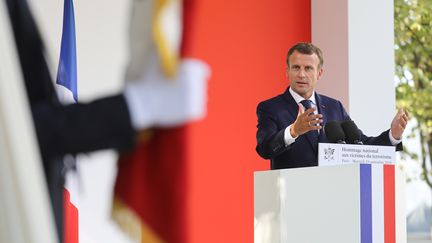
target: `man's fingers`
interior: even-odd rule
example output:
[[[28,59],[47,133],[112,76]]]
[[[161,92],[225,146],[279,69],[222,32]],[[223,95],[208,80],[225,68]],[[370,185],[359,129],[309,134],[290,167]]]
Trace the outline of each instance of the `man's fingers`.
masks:
[[[304,106],[301,104],[299,104],[299,110],[298,117],[296,121],[298,130],[300,136],[301,135],[308,132],[312,130],[318,130],[322,129],[321,123],[322,124],[323,123],[322,116],[323,118],[322,114],[314,114],[317,109],[317,108],[313,107],[306,110],[304,110]]]
[[[314,114],[314,113],[316,109],[317,108],[311,108],[307,110],[302,114],[301,113],[302,118],[304,118],[306,120],[318,119],[322,118],[322,114]]]
[[[405,109],[401,108],[398,110],[397,117],[403,118],[401,119],[407,120],[409,119],[409,115],[407,111]]]
[[[407,122],[409,119],[408,115],[409,114],[405,113],[402,115],[402,119]]]
[[[310,122],[310,126],[309,124],[306,129],[307,130],[306,132],[313,130],[320,130],[322,127],[318,121],[313,121],[315,122]]]
[[[308,118],[310,120],[321,119],[323,117],[322,114],[312,114],[314,115],[309,115]]]
[[[302,115],[305,111],[305,109],[303,105],[301,104],[299,104],[299,107],[298,116]]]
[[[322,125],[323,121],[324,120],[318,119],[308,119],[310,120],[306,120],[304,124],[304,133],[306,133],[312,130],[318,130],[322,129],[321,123]]]
[[[400,120],[402,121],[398,124],[401,125],[404,129],[406,127],[407,123],[405,120]]]
[[[324,123],[323,122],[323,120],[319,119],[311,119],[313,120],[309,120],[309,125],[314,126],[318,124]]]
[[[316,108],[314,107],[312,107],[310,108],[303,112],[305,113],[302,113],[308,116],[312,114],[316,111]]]
[[[318,130],[322,129],[322,126],[311,126],[309,130]]]

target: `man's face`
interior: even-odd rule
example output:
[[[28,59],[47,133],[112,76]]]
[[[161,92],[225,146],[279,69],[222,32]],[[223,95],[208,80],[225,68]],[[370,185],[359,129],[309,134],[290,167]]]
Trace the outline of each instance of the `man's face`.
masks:
[[[295,50],[289,58],[290,65],[287,69],[287,76],[290,81],[290,85],[293,90],[304,98],[308,100],[311,96],[314,90],[318,80],[322,77],[323,69],[319,67],[319,57],[315,54],[310,55],[306,54],[302,54],[296,51]]]

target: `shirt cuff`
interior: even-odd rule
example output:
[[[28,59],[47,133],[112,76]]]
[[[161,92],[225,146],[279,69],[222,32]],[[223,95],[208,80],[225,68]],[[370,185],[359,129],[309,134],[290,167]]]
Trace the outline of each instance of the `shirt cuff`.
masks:
[[[401,139],[398,140],[396,139],[392,136],[391,130],[389,130],[389,137],[390,141],[393,146],[398,144],[403,140]]]
[[[288,146],[296,141],[294,140],[298,137],[294,138],[292,137],[290,131],[290,127],[291,129],[292,124],[290,125],[285,129],[284,136],[285,146]]]

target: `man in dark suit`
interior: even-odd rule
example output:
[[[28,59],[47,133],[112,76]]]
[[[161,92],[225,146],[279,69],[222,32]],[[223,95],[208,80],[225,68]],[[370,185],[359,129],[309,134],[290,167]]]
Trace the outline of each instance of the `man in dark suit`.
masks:
[[[319,48],[309,43],[298,43],[288,51],[287,60],[287,76],[290,81],[290,85],[284,93],[260,103],[257,108],[258,125],[256,150],[261,157],[271,160],[271,169],[295,168],[318,165],[317,156],[319,142],[329,142],[322,129],[328,121],[340,121],[351,120],[340,101],[314,92],[316,85],[323,73],[323,55]],[[395,145],[397,150],[402,150],[401,137],[407,124],[408,116],[405,111],[400,110],[393,119],[390,129],[385,131],[376,137],[369,137],[362,134],[362,143],[372,145]]]

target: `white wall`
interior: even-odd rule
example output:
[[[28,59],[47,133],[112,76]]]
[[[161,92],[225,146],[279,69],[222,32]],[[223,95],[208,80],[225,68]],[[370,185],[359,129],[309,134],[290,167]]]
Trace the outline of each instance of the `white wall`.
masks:
[[[340,100],[344,105],[346,109],[349,109],[349,72],[348,36],[348,1],[344,0],[335,0],[321,1],[317,0],[312,2],[311,7],[311,12],[312,24],[311,28],[312,36],[312,42],[316,45],[323,51],[324,59],[324,70],[323,77],[318,81],[317,88],[318,92]]]
[[[395,99],[394,70],[394,45],[393,0],[350,0],[348,8],[349,16],[349,76],[350,110],[352,118],[367,132],[372,135],[381,133],[384,129],[389,129],[391,121],[396,112]]]
[[[393,5],[393,0],[376,1],[372,0],[330,0],[326,1],[312,0],[312,41],[322,48],[324,53],[324,76],[318,86],[318,91],[341,100],[355,122],[367,135],[377,135],[390,127],[391,120],[395,113],[394,62]]]

